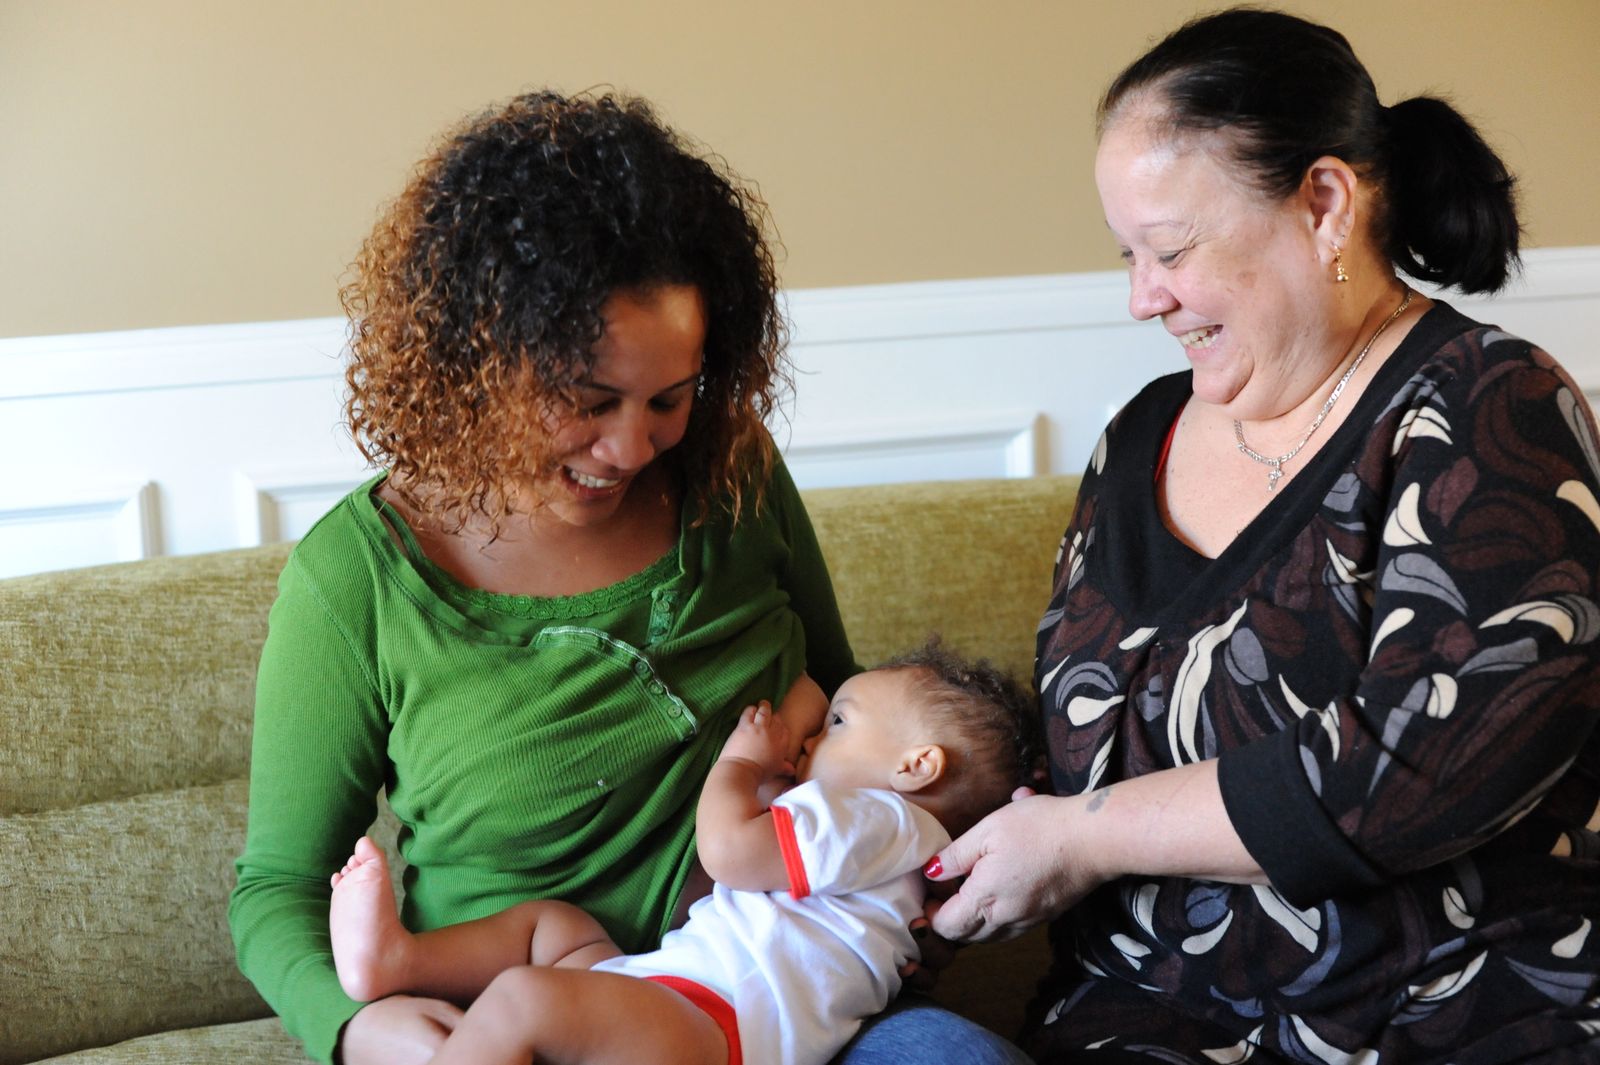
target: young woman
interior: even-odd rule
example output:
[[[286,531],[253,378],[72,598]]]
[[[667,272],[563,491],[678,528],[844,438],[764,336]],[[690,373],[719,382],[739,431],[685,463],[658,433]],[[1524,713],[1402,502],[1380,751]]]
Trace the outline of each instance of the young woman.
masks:
[[[664,127],[640,101],[535,93],[472,119],[441,143],[371,233],[344,294],[353,332],[347,416],[359,446],[384,472],[340,502],[297,546],[283,574],[261,665],[255,723],[249,830],[230,913],[242,967],[314,1058],[354,1064],[426,1060],[460,1013],[445,1002],[397,995],[362,1007],[340,991],[327,942],[327,870],[338,866],[373,819],[380,788],[401,823],[406,925],[421,930],[470,919],[528,898],[558,897],[584,907],[629,951],[650,948],[705,886],[695,880],[694,807],[706,774],[745,704],[782,697],[805,669],[830,692],[855,670],[824,564],[803,508],[762,424],[784,377],[783,333],[760,201]]]

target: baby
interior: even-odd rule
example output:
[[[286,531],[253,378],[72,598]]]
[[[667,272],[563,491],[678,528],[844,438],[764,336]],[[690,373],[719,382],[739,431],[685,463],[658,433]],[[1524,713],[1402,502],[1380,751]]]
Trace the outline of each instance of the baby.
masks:
[[[923,863],[1031,779],[1039,741],[1033,699],[1012,680],[983,662],[971,665],[931,645],[846,681],[826,708],[815,684],[797,683],[776,715],[766,703],[746,709],[706,781],[697,809],[697,853],[716,887],[652,953],[624,956],[594,919],[575,906],[554,900],[529,901],[483,919],[413,935],[400,923],[382,852],[365,837],[334,882],[330,921],[337,972],[347,993],[361,1001],[403,992],[474,1002],[433,1063],[698,1063],[823,1065],[849,1040],[864,1018],[882,1010],[899,990],[901,966],[919,956],[908,925],[923,912]],[[815,720],[822,709],[826,720],[790,764],[790,720]],[[791,772],[797,783],[766,807],[760,793]]]

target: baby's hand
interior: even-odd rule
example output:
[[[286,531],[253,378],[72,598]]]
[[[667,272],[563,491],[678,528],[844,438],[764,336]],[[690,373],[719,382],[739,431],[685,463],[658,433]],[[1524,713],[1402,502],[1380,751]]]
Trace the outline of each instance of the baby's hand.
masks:
[[[787,754],[789,731],[783,720],[773,713],[770,703],[764,701],[745,708],[735,729],[725,745],[720,757],[744,760],[758,766],[766,776],[794,775],[794,766]]]

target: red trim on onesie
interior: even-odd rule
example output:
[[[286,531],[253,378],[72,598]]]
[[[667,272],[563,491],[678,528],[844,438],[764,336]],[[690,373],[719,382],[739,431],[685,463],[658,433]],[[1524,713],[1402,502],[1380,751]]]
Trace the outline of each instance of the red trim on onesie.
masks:
[[[791,811],[780,805],[773,805],[771,809],[772,818],[789,883],[790,895],[797,900],[810,895],[809,884],[796,836]]]
[[[735,1012],[730,1004],[718,994],[700,983],[673,975],[650,975],[641,978],[659,984],[680,994],[709,1016],[723,1030],[728,1046],[728,1065],[742,1065],[742,1052]]]

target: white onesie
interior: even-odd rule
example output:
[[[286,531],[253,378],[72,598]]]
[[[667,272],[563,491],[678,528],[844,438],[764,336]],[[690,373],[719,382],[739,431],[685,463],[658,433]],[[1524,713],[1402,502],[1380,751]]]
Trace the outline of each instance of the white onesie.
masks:
[[[699,984],[733,1006],[744,1065],[823,1065],[853,1036],[863,1019],[883,1010],[900,989],[899,967],[919,955],[908,926],[922,911],[925,889],[921,866],[951,840],[935,817],[892,791],[872,789],[825,790],[815,781],[791,788],[774,802],[772,812],[790,883],[789,892],[735,891],[720,885],[690,908],[686,925],[667,934],[657,951],[600,962],[594,969],[645,977],[669,976]]]

